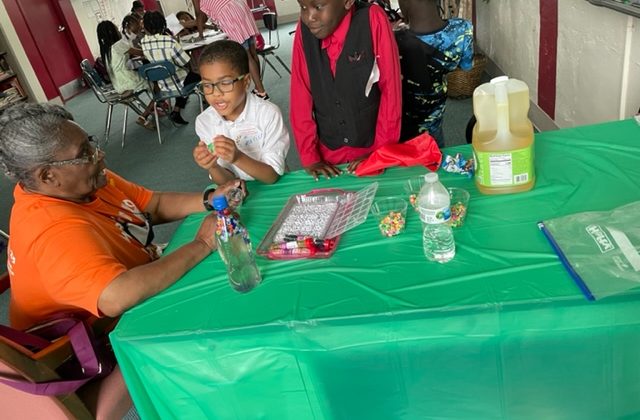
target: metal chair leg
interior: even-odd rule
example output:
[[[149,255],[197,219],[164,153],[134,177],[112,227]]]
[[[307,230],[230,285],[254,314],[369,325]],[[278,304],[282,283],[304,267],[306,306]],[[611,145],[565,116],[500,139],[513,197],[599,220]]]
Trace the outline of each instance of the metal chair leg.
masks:
[[[122,135],[122,141],[121,148],[124,149],[125,141],[127,126],[128,112],[129,106],[126,106],[125,104],[124,113],[124,117]]]
[[[280,57],[276,54],[274,54],[275,57],[285,69],[289,74],[291,74],[291,70],[289,68]]]
[[[272,63],[267,59],[266,55],[262,58],[264,58],[265,63],[269,65],[279,77],[280,78],[282,78],[281,74],[280,74]]]
[[[106,122],[105,133],[105,145],[108,144],[111,124],[112,114],[113,108],[113,104],[108,104],[108,109]]]
[[[162,142],[160,130],[160,124],[158,115],[157,110],[157,103],[158,102],[154,101],[154,112],[155,120],[157,131],[158,136],[159,144],[162,144]]]

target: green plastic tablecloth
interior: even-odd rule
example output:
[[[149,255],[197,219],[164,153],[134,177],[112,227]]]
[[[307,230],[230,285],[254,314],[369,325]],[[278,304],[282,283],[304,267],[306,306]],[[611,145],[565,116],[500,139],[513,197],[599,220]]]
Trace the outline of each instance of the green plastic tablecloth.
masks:
[[[444,185],[469,189],[471,196],[466,224],[455,231],[457,254],[449,264],[428,263],[423,254],[419,216],[410,209],[405,233],[393,238],[382,237],[373,218],[343,235],[337,251],[330,259],[278,261],[257,258],[264,282],[248,294],[238,294],[229,287],[223,263],[215,252],[166,291],[127,312],[111,336],[115,352],[138,410],[143,418],[298,419],[422,419],[429,418],[514,419],[591,419],[640,418],[640,295],[636,290],[595,302],[586,301],[537,227],[537,221],[580,211],[609,209],[640,199],[640,127],[630,120],[537,134],[535,143],[537,181],[533,191],[510,195],[481,195],[468,177],[439,171]],[[376,196],[405,195],[403,184],[407,178],[427,172],[423,167],[389,169],[383,176],[359,178],[349,175],[316,182],[302,171],[287,174],[275,185],[248,184],[252,194],[239,210],[256,246],[290,196],[317,188],[359,189],[376,180],[380,185]],[[189,217],[177,230],[169,245],[171,250],[192,239],[204,213]],[[468,145],[443,151],[471,155]]]

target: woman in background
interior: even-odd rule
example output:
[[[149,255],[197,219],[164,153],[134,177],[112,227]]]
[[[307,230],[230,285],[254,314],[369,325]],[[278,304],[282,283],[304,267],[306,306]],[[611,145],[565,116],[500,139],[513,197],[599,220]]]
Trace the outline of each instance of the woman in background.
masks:
[[[127,41],[123,39],[121,34],[115,24],[110,21],[103,21],[98,24],[97,33],[102,61],[105,65],[114,88],[120,94],[130,91],[136,94],[149,89],[148,83],[138,75],[138,73],[130,69],[127,65],[132,56],[142,56],[142,51],[131,47]],[[153,101],[150,101],[143,114],[138,117],[136,123],[150,130],[155,130],[155,125],[152,120],[148,119],[153,109]]]

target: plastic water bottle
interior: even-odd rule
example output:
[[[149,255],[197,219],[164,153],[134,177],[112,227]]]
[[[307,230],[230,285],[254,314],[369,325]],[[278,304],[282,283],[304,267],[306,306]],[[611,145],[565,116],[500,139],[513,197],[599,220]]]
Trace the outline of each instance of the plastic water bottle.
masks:
[[[235,215],[230,211],[226,196],[217,196],[213,198],[213,206],[217,213],[217,223],[215,235],[219,253],[226,266],[230,285],[237,291],[242,293],[250,291],[261,282],[261,275],[255,262],[255,258],[248,232]]]
[[[421,188],[417,198],[417,206],[423,225],[423,247],[426,258],[432,261],[443,263],[450,261],[455,255],[455,243],[451,227],[446,222],[451,218],[450,207],[450,198],[448,190],[439,182],[437,173],[433,172],[425,175],[425,182]]]

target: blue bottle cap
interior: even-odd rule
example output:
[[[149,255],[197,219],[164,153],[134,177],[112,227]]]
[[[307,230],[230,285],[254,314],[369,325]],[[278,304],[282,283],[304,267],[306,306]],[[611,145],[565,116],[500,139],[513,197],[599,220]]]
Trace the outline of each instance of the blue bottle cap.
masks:
[[[225,210],[228,206],[228,204],[227,199],[225,195],[217,195],[219,196],[214,196],[212,202],[213,208],[218,211]]]

